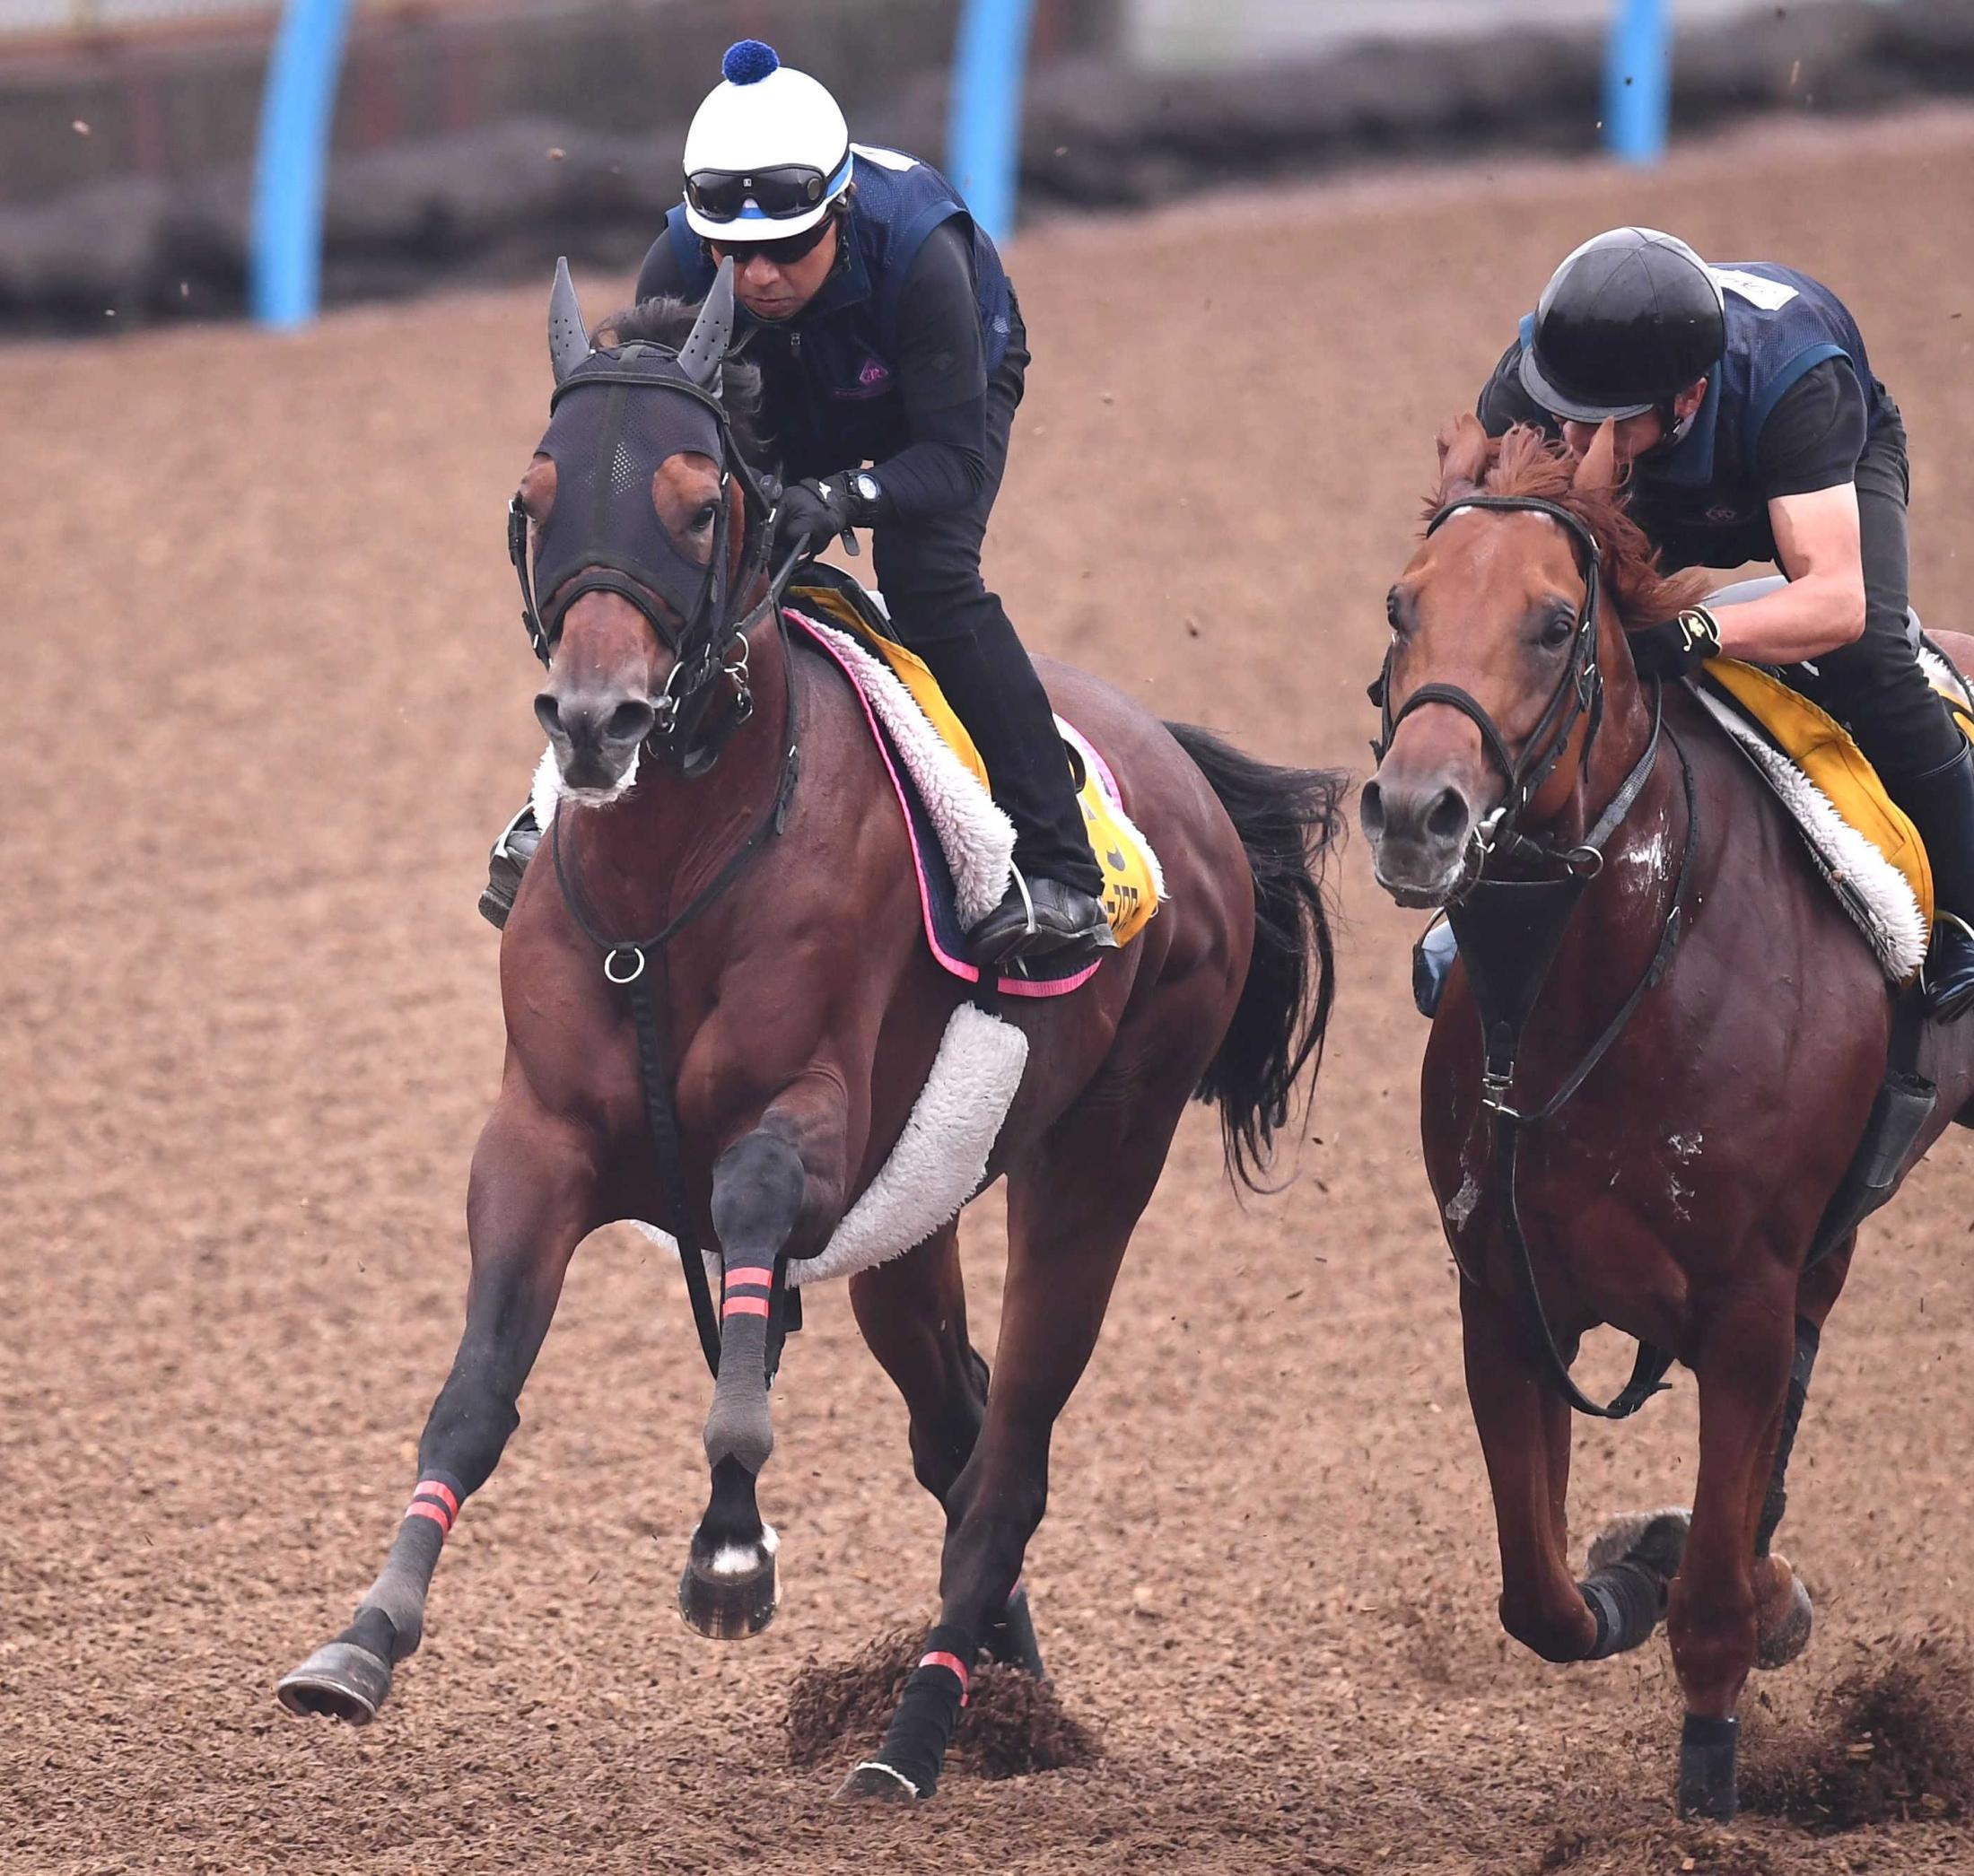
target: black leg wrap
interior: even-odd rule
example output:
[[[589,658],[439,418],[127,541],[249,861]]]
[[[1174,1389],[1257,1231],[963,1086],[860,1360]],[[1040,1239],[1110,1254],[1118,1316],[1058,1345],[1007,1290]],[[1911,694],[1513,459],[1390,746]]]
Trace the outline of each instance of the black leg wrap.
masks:
[[[920,1665],[910,1677],[878,1755],[883,1763],[911,1784],[920,1799],[930,1798],[936,1789],[944,1756],[963,1704],[964,1684],[960,1677],[944,1665]],[[971,1665],[975,1645],[956,1627],[936,1626],[926,1637],[925,1653],[947,1653]]]
[[[1597,1622],[1597,1636],[1585,1659],[1603,1659],[1636,1648],[1650,1638],[1664,1613],[1666,1583],[1655,1573],[1638,1563],[1621,1562],[1594,1572],[1577,1586]]]
[[[1769,1555],[1774,1534],[1785,1514],[1786,1505],[1786,1477],[1820,1342],[1820,1331],[1814,1323],[1801,1316],[1797,1320],[1795,1359],[1777,1449],[1757,1535],[1755,1553],[1759,1558]]]
[[[334,1641],[361,1647],[385,1662],[393,1662],[397,1657],[395,1627],[385,1611],[374,1607],[367,1607],[359,1610],[350,1626],[335,1637]]]
[[[1684,1720],[1681,1748],[1678,1799],[1681,1816],[1722,1821],[1732,1820],[1738,1809],[1736,1759],[1739,1722],[1734,1718],[1717,1719],[1688,1715]]]

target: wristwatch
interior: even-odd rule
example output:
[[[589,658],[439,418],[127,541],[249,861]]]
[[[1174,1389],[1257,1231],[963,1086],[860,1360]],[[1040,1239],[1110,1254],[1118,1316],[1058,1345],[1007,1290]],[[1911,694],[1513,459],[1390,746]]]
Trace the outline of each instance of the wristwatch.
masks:
[[[851,488],[867,513],[874,512],[881,499],[882,490],[875,477],[868,472],[860,472],[851,477]]]

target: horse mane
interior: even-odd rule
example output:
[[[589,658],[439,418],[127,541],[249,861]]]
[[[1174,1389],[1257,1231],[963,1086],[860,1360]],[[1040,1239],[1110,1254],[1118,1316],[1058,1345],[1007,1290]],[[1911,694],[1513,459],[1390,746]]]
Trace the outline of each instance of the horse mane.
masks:
[[[1703,569],[1667,574],[1658,567],[1658,552],[1629,514],[1623,483],[1599,488],[1578,487],[1576,481],[1577,460],[1564,445],[1533,426],[1516,424],[1489,444],[1489,461],[1479,491],[1490,494],[1533,497],[1562,507],[1584,521],[1602,548],[1600,571],[1603,585],[1622,620],[1645,624],[1668,619],[1700,600],[1712,580]],[[1428,503],[1428,514],[1474,490],[1472,484],[1457,478],[1444,482]]]
[[[608,345],[647,342],[677,352],[688,339],[699,314],[699,306],[672,295],[651,297],[599,322],[592,336],[592,344]],[[761,367],[730,353],[722,363],[721,400],[729,417],[734,442],[750,466],[759,467],[765,445],[758,422],[762,401]]]

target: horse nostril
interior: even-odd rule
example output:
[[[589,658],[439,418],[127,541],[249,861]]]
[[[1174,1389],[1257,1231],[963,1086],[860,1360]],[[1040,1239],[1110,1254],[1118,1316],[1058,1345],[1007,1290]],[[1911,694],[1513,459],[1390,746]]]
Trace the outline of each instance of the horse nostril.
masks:
[[[1359,797],[1360,822],[1367,835],[1374,840],[1381,837],[1384,830],[1385,812],[1379,784],[1374,778],[1364,784]]]
[[[1427,832],[1437,840],[1450,842],[1463,838],[1468,829],[1471,818],[1468,804],[1463,795],[1449,785],[1441,790],[1427,814],[1425,823]]]
[[[613,710],[604,727],[604,733],[607,739],[617,741],[642,741],[651,732],[656,721],[655,711],[649,703],[639,701],[625,701]]]
[[[557,700],[552,693],[545,691],[537,694],[534,703],[534,710],[539,724],[552,738],[563,735]]]

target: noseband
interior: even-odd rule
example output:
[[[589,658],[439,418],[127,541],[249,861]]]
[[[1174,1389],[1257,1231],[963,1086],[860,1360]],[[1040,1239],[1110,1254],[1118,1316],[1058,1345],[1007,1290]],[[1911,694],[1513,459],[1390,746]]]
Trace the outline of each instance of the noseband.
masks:
[[[1387,698],[1395,643],[1388,649],[1379,677],[1369,691],[1381,713],[1380,735],[1371,746],[1376,759],[1382,763],[1401,723],[1415,711],[1434,702],[1454,708],[1474,723],[1489,755],[1508,782],[1504,802],[1475,825],[1474,838],[1483,861],[1504,844],[1514,858],[1547,859],[1585,864],[1578,849],[1559,851],[1518,831],[1515,824],[1556,769],[1581,718],[1589,714],[1585,758],[1602,718],[1603,691],[1596,649],[1600,612],[1599,545],[1584,519],[1560,505],[1533,497],[1476,493],[1446,504],[1433,514],[1425,531],[1428,538],[1456,513],[1471,509],[1540,513],[1560,523],[1582,549],[1585,595],[1573,633],[1567,669],[1518,756],[1491,716],[1466,689],[1447,683],[1428,683],[1415,690],[1394,713]]]

